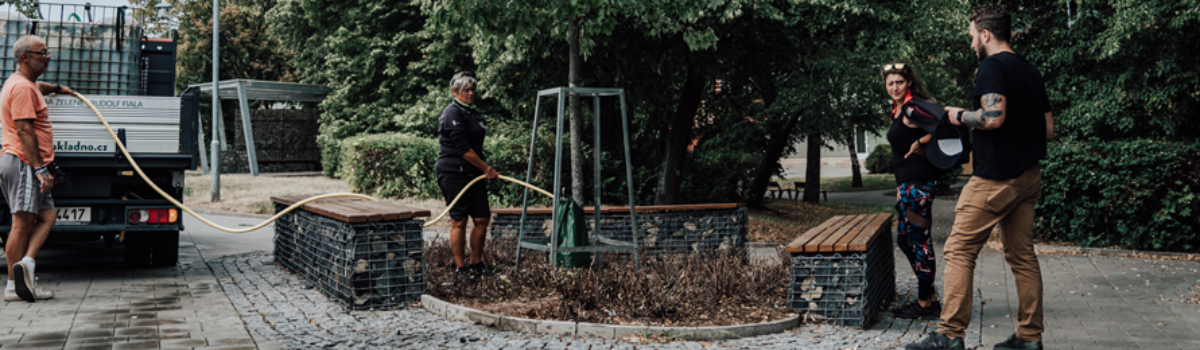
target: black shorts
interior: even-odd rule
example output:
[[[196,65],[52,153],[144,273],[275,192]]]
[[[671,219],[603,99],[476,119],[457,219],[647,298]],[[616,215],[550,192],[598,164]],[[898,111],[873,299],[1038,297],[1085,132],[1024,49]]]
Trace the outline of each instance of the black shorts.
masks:
[[[490,210],[486,179],[470,187],[454,207],[450,209],[449,216],[455,220],[465,219],[469,216],[473,218],[490,218]],[[438,183],[448,206],[465,186],[478,175],[474,176],[459,173],[443,173],[438,175]]]

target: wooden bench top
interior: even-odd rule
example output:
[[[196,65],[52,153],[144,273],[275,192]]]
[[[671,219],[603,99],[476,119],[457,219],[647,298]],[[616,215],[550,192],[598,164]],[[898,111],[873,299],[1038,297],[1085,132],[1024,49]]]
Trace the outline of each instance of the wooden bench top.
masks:
[[[893,214],[858,214],[860,215],[835,216],[816,227],[802,234],[784,248],[790,253],[845,252],[859,252],[866,251],[868,246],[877,238],[884,234],[891,234],[883,228],[888,227]]]
[[[301,209],[337,220],[350,223],[372,222],[405,220],[417,217],[430,217],[432,213],[428,210],[403,206],[395,204],[369,201],[358,198],[344,197],[346,198],[329,198],[305,204]],[[270,199],[275,203],[288,206],[318,194],[301,195],[274,196]]]
[[[706,210],[735,209],[745,207],[744,203],[719,203],[715,204],[666,205],[656,206],[636,206],[636,213],[642,213],[672,211],[691,211]],[[521,208],[502,208],[500,209],[492,209],[491,212],[497,215],[521,215]],[[602,207],[600,208],[601,214],[618,213],[630,213],[629,207]],[[552,209],[543,207],[535,208],[532,207],[527,209],[527,214],[552,214]],[[586,214],[594,214],[595,208],[591,206],[587,206],[583,208]]]

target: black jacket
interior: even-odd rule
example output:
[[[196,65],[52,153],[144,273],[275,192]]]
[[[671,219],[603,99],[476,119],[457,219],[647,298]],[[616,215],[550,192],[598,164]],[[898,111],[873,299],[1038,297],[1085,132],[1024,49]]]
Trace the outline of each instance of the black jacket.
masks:
[[[482,175],[483,171],[466,161],[462,156],[472,149],[481,159],[486,160],[483,150],[483,145],[486,134],[486,126],[481,115],[460,105],[456,101],[452,103],[444,109],[440,117],[437,131],[440,147],[436,167],[437,174],[452,173],[460,173],[470,175]]]

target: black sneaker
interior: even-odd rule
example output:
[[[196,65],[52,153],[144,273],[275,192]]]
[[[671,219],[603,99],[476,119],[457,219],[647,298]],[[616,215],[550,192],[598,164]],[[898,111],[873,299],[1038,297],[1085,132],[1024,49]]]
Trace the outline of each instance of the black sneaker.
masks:
[[[999,350],[1015,349],[1028,350],[1043,350],[1042,342],[1027,342],[1017,338],[1015,334],[1012,334],[1006,341],[999,343],[994,346],[994,349]]]
[[[939,318],[942,308],[939,301],[932,301],[930,306],[926,307],[923,307],[915,300],[911,303],[894,308],[891,312],[894,317],[902,319],[935,318]]]
[[[465,282],[471,280],[475,277],[473,272],[469,265],[467,265],[456,269],[454,273],[454,283],[457,284]]]
[[[471,264],[465,267],[470,270],[475,276],[482,277],[490,277],[494,275],[494,271],[486,266],[485,264],[481,263]]]
[[[909,344],[905,346],[905,350],[965,350],[964,339],[962,338],[951,338],[936,332],[930,332],[926,338],[917,343]]]

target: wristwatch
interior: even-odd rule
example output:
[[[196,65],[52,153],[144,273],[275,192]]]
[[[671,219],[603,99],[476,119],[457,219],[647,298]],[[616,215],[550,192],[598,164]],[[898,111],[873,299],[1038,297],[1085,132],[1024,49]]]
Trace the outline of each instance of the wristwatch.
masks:
[[[964,111],[963,110],[959,110],[956,116],[956,120],[957,120],[959,124],[962,124],[963,122],[962,116]]]

